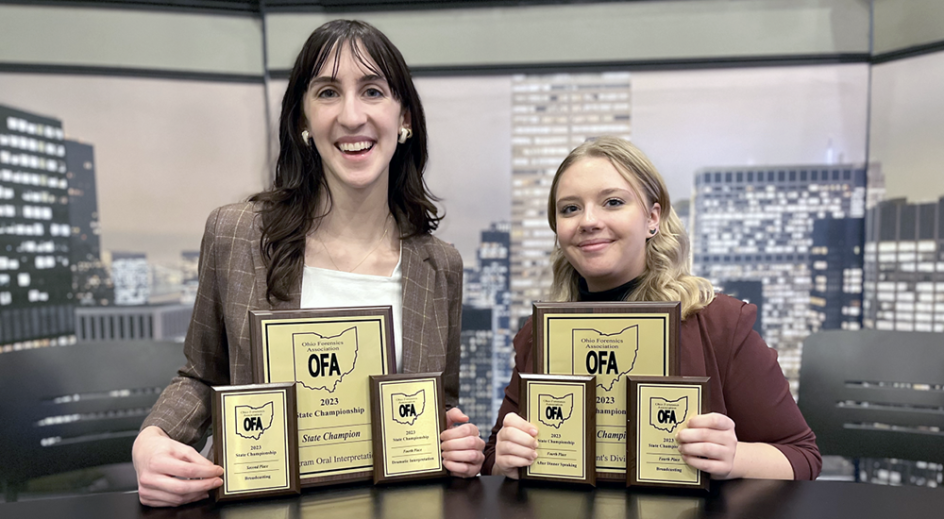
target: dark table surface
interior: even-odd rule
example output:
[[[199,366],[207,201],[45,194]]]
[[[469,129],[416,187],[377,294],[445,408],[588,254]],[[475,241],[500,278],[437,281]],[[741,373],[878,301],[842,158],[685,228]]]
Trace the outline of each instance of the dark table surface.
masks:
[[[455,518],[651,518],[655,519],[736,518],[856,518],[944,518],[944,490],[921,487],[889,487],[847,482],[807,482],[752,480],[712,482],[711,492],[699,494],[604,486],[595,489],[525,484],[495,476],[468,479],[376,487],[367,484],[305,490],[299,497],[215,504],[208,501],[175,509],[152,509],[139,505],[136,493],[115,493],[1,504],[0,515],[3,519],[86,518],[130,518],[321,519],[341,517],[398,519]]]

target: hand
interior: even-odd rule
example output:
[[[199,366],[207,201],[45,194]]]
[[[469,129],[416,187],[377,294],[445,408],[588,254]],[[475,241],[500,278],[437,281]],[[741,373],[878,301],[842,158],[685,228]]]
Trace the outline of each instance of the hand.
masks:
[[[223,469],[203,457],[193,448],[171,439],[161,428],[150,426],[141,431],[135,440],[132,451],[133,462],[138,481],[139,499],[142,504],[155,507],[177,506],[207,498],[209,491],[222,485]]]
[[[536,450],[538,443],[536,439],[538,432],[537,428],[515,413],[507,413],[503,420],[502,428],[497,435],[496,448],[496,454],[493,473],[501,474],[513,479],[518,479],[518,468],[530,466],[538,456]]]
[[[718,413],[710,413],[693,417],[687,422],[686,427],[676,434],[680,454],[685,462],[692,467],[709,473],[715,479],[727,479],[736,477],[733,473],[738,442],[735,432],[735,424],[731,418]]]
[[[444,465],[453,476],[466,478],[478,475],[484,461],[484,452],[485,442],[480,438],[478,429],[473,423],[465,423],[470,419],[455,407],[446,412],[447,428],[440,434],[441,445]],[[463,424],[456,427],[452,427],[458,423]]]

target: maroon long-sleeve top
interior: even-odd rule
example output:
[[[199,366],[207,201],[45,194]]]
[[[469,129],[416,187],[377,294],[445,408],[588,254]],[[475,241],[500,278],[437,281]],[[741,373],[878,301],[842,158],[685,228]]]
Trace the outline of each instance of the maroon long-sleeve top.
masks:
[[[735,423],[735,431],[739,441],[769,443],[782,452],[793,466],[794,480],[814,480],[821,471],[822,462],[815,438],[790,393],[789,386],[778,363],[776,351],[768,347],[753,327],[756,317],[756,307],[720,293],[709,305],[682,322],[680,338],[681,374],[687,376],[708,376],[710,388],[710,411],[728,415]],[[532,327],[529,320],[514,339],[516,364],[494,427],[485,448],[484,474],[491,474],[494,463],[497,436],[507,412],[518,412],[520,373],[533,373],[532,342]]]

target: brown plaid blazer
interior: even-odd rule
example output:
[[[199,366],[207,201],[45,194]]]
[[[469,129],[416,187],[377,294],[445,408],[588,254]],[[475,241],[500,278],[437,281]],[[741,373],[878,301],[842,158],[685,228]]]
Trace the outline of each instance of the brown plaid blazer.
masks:
[[[199,275],[200,281],[192,318],[184,346],[187,362],[158,399],[141,428],[153,425],[160,427],[173,439],[190,444],[199,439],[210,423],[210,386],[252,384],[250,344],[249,310],[299,309],[300,305],[301,282],[292,291],[290,301],[269,303],[266,298],[266,269],[259,246],[261,234],[260,219],[253,204],[249,202],[225,206],[214,210],[208,218],[201,246]],[[442,371],[446,405],[451,407],[458,404],[461,313],[462,259],[455,248],[430,235],[403,239],[401,246],[402,295],[402,370],[407,373]]]

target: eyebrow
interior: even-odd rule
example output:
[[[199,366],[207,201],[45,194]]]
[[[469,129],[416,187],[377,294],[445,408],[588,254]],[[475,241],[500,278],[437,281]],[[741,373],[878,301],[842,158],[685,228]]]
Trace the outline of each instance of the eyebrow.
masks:
[[[328,76],[318,76],[310,80],[309,85],[309,89],[312,85],[323,84],[328,84],[337,83],[336,77]],[[380,75],[374,74],[365,74],[358,79],[359,84],[382,81],[386,83],[386,78]]]
[[[599,192],[596,196],[609,196],[616,193],[621,194],[628,193],[632,196],[636,196],[631,191],[621,188],[608,188]],[[567,196],[569,197],[564,197],[557,200],[557,203],[573,201],[579,201],[579,197],[575,196]]]

